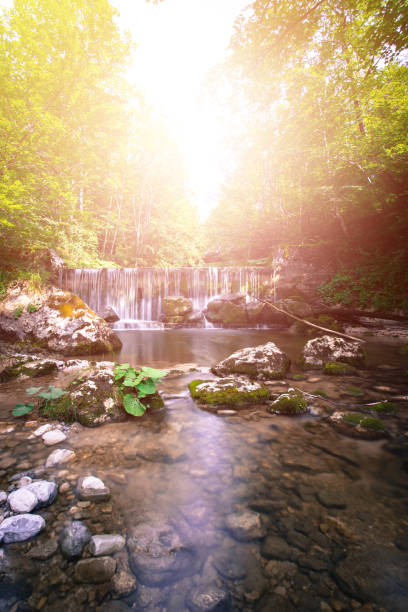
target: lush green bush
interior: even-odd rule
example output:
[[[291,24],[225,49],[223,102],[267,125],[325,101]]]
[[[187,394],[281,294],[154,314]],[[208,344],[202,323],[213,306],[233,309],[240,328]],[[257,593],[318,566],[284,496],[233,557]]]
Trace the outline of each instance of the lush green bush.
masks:
[[[143,416],[146,411],[147,407],[142,400],[157,393],[157,389],[156,384],[160,382],[163,377],[167,375],[166,371],[159,370],[145,366],[137,370],[126,363],[116,365],[114,370],[116,383],[119,387],[123,398],[123,404],[125,411],[134,416]]]

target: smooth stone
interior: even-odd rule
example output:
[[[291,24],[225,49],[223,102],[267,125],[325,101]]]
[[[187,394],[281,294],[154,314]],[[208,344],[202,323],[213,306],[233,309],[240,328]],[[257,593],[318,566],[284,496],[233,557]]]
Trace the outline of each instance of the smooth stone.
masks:
[[[263,538],[266,534],[266,529],[262,521],[261,514],[248,510],[230,514],[226,518],[226,529],[229,530],[235,539],[245,541]]]
[[[83,549],[90,540],[92,536],[91,532],[85,524],[79,521],[74,521],[69,525],[67,526],[61,531],[59,540],[61,549],[63,556],[69,559],[81,556]]]
[[[67,437],[62,431],[58,430],[51,430],[53,431],[49,431],[42,435],[42,438],[44,442],[47,446],[51,446],[59,443],[66,440],[68,438]]]
[[[336,491],[328,490],[322,490],[317,492],[316,496],[318,500],[321,504],[327,508],[345,509],[347,504],[343,496],[340,492]]]
[[[24,487],[32,483],[32,478],[28,476],[22,476],[24,477],[20,478],[17,484],[17,487],[20,488]]]
[[[104,535],[96,535],[92,536],[89,546],[90,551],[93,556],[103,556],[112,554],[118,552],[124,548],[126,542],[124,536],[118,535],[102,534]]]
[[[185,603],[188,609],[193,612],[213,612],[227,609],[229,602],[229,595],[227,590],[215,586],[209,585],[207,586],[200,586],[193,589],[187,594]]]
[[[32,559],[39,560],[47,560],[56,553],[58,548],[58,544],[57,540],[50,539],[44,542],[36,544],[28,553],[27,556]]]
[[[0,493],[0,504],[4,504],[7,500],[8,496],[6,492],[1,490]]]
[[[262,545],[261,549],[261,553],[265,558],[270,559],[275,559],[284,561],[292,559],[292,552],[291,548],[288,544],[284,539],[277,536],[268,536]]]
[[[24,487],[12,492],[8,497],[8,503],[10,507],[13,512],[22,513],[28,513],[32,511],[36,506],[38,501],[36,494]]]
[[[111,579],[115,572],[117,563],[113,558],[104,556],[106,557],[98,557],[89,559],[85,559],[78,562],[75,568],[75,579],[80,582],[94,584],[107,582]]]
[[[44,424],[35,430],[33,433],[34,436],[38,437],[42,436],[53,428],[51,424]]]
[[[6,543],[20,542],[27,540],[37,535],[45,526],[45,521],[41,516],[32,514],[20,514],[20,515],[7,518],[0,524],[0,540],[2,536],[4,541]]]
[[[37,502],[36,509],[38,509],[50,505],[55,499],[57,495],[58,491],[57,485],[53,482],[42,480],[33,482],[25,487],[28,490],[35,494],[37,498]]]
[[[118,570],[113,576],[111,580],[111,591],[114,598],[118,598],[125,597],[129,595],[134,592],[137,588],[137,582],[134,576],[130,572],[123,570]]]
[[[108,500],[110,497],[110,491],[108,487],[106,487],[102,480],[96,477],[92,476],[88,476],[79,479],[78,484],[78,495],[81,501],[88,501],[99,502]]]
[[[51,453],[46,460],[45,467],[48,468],[68,462],[74,459],[75,455],[75,452],[68,449],[57,449]]]

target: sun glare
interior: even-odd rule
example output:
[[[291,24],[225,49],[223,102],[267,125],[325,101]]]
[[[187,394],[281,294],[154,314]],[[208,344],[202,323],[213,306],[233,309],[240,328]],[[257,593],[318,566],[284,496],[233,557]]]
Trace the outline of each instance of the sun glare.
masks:
[[[228,136],[227,121],[220,108],[205,94],[203,85],[206,75],[212,67],[223,60],[232,31],[234,20],[247,3],[242,0],[205,0],[173,0],[156,5],[142,1],[114,0],[114,4],[119,11],[122,26],[129,29],[137,45],[134,62],[129,75],[132,82],[142,89],[146,99],[163,117],[184,157],[187,183],[197,204],[201,218],[205,218],[217,202],[217,192],[223,176],[230,163],[229,156],[225,143]]]

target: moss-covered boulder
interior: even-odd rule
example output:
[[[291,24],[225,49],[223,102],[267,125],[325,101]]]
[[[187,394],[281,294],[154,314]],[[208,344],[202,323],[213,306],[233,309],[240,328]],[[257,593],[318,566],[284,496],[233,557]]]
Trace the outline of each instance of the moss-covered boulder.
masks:
[[[92,354],[117,350],[122,346],[120,339],[103,319],[97,315],[77,296],[67,291],[63,291],[53,287],[36,291],[29,288],[27,284],[21,283],[10,287],[6,296],[0,303],[0,340],[16,343],[22,347],[27,346],[40,348],[66,355],[77,355]]]
[[[356,368],[348,363],[334,362],[329,362],[324,364],[323,373],[330,376],[339,376],[352,375],[356,373]]]
[[[272,341],[263,345],[245,348],[237,351],[219,363],[212,367],[212,372],[220,376],[227,376],[233,374],[243,374],[253,378],[275,379],[284,377],[290,366],[290,361],[286,354],[277,347]]]
[[[262,404],[269,400],[270,396],[269,390],[260,384],[243,378],[235,377],[209,381],[195,380],[189,384],[190,393],[193,399],[200,404],[204,404],[209,407],[231,406],[238,407],[246,406],[252,404]]]
[[[356,412],[336,412],[328,418],[329,421],[341,434],[349,436],[369,440],[374,440],[383,438],[389,436],[386,426],[379,418],[371,416],[367,416],[367,414]]]
[[[49,374],[56,372],[64,367],[64,361],[48,358],[41,358],[40,356],[17,353],[10,355],[5,355],[0,358],[0,382],[4,382],[19,377],[26,377],[33,378]]]
[[[361,368],[365,366],[365,355],[360,343],[356,341],[346,340],[339,337],[325,335],[308,341],[303,349],[300,361],[301,366],[306,369],[319,369],[324,367],[328,363],[338,363],[349,364],[354,367]]]
[[[183,297],[168,297],[163,299],[162,306],[163,313],[166,317],[179,316],[183,316],[193,311],[193,306],[192,302],[188,299]]]
[[[288,393],[282,394],[275,400],[270,405],[268,409],[270,412],[290,416],[297,416],[305,413],[308,411],[307,402],[302,393],[294,391],[289,391]]]
[[[227,327],[242,326],[247,325],[248,321],[246,306],[245,296],[241,294],[229,294],[221,296],[210,301],[204,311],[205,316],[209,322],[220,326]]]
[[[188,327],[205,327],[205,320],[203,314],[197,311],[193,312],[193,305],[190,299],[182,297],[169,297],[163,299],[162,306],[162,312],[159,319],[164,323],[165,327],[173,328]]]

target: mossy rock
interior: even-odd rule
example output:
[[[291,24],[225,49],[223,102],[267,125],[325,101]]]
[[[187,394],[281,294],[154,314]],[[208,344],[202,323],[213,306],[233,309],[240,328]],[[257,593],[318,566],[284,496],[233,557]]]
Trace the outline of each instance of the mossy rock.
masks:
[[[181,316],[182,317],[188,314],[193,311],[193,306],[192,302],[188,299],[183,297],[168,297],[163,299],[162,306],[163,312],[166,318],[175,317]]]
[[[269,390],[261,385],[240,379],[235,379],[228,378],[217,381],[212,381],[194,380],[189,384],[189,388],[192,398],[200,404],[205,404],[209,406],[235,406],[253,404],[262,404],[269,400],[270,396]]]
[[[356,373],[357,371],[355,367],[351,365],[346,363],[336,362],[328,362],[324,364],[323,373],[330,376],[339,376],[352,375]]]
[[[379,419],[374,417],[365,417],[360,421],[359,425],[364,428],[367,429],[380,432],[384,432],[386,431],[386,427],[383,422]]]
[[[390,402],[378,402],[380,403],[365,406],[364,409],[371,412],[376,413],[374,414],[394,415],[397,413],[398,409],[394,403]]]
[[[341,433],[344,435],[367,440],[376,440],[385,437],[389,435],[385,425],[379,418],[368,416],[366,414],[355,412],[350,412],[346,413],[336,412],[327,420]]]
[[[304,397],[301,393],[288,393],[280,395],[275,401],[273,401],[269,408],[269,411],[283,415],[294,416],[303,414],[307,412],[307,403]]]

